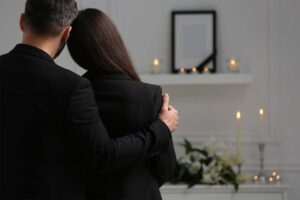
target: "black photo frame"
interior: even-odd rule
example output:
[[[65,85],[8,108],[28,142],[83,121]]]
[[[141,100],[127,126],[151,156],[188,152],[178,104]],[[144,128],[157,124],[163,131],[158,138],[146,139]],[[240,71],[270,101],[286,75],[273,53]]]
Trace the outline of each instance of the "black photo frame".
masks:
[[[203,72],[204,68],[208,68],[210,73],[216,73],[217,69],[217,65],[216,61],[217,55],[217,27],[216,10],[198,10],[196,11],[173,11],[172,14],[172,58],[172,72],[177,73],[181,71],[184,67],[184,71],[188,73],[196,68],[199,73]]]

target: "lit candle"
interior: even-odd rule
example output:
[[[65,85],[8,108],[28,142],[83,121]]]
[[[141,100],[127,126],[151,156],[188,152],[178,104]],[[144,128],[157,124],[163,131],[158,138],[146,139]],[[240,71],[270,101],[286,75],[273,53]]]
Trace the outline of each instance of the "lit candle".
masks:
[[[209,74],[210,72],[208,67],[204,67],[203,72],[203,74]]]
[[[181,67],[179,70],[179,74],[185,74],[186,72],[185,68]]]
[[[253,182],[256,183],[258,182],[258,176],[256,175],[254,176],[253,177]]]
[[[264,128],[264,109],[260,108],[262,109],[259,109],[259,127],[260,131],[259,129],[260,142],[264,143],[265,142],[264,139],[264,130],[263,132]]]
[[[192,74],[198,74],[198,71],[196,67],[193,67],[192,70]]]
[[[159,59],[155,58],[153,61],[152,70],[151,71],[153,74],[158,73],[160,72],[160,68],[161,68]]]
[[[237,164],[240,165],[242,164],[241,153],[241,121],[240,123],[241,119],[241,112],[237,112],[236,114],[237,124],[237,147],[236,152],[237,150],[236,154]]]
[[[275,179],[277,184],[279,184],[281,182],[281,178],[280,175],[276,175]]]
[[[273,183],[274,179],[271,175],[268,180],[270,182],[268,183]]]
[[[229,59],[227,63],[228,70],[231,72],[239,72],[239,69],[240,65],[238,61],[234,59]]]
[[[277,176],[277,172],[275,171],[273,171],[272,174],[273,177],[276,177]]]

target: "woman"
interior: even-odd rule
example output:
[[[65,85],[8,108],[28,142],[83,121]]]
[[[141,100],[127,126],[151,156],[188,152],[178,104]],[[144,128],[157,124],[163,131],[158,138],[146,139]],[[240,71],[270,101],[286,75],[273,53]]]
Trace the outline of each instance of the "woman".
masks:
[[[148,84],[142,83],[133,66],[125,46],[116,28],[109,18],[101,11],[94,9],[87,9],[80,12],[77,18],[73,23],[73,29],[68,42],[68,47],[71,55],[75,62],[88,71],[84,76],[90,80],[93,86],[100,115],[111,137],[121,137],[120,133],[130,134],[146,127],[156,119],[162,103],[162,92],[160,87]],[[161,199],[159,188],[171,175],[175,167],[176,159],[172,140],[164,153],[162,152],[148,159],[133,166],[127,168],[109,172],[92,178],[89,185],[89,198],[113,200],[114,199],[138,200],[153,199]]]

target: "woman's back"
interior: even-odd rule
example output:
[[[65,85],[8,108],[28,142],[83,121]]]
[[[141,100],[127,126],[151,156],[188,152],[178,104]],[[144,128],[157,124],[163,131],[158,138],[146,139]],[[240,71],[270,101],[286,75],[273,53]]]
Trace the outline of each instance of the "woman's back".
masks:
[[[100,115],[111,137],[120,137],[120,134],[129,134],[142,129],[147,126],[156,119],[162,103],[162,92],[160,87],[131,80],[128,76],[119,74],[109,74],[105,75],[97,75],[92,78],[88,77],[92,83],[98,105]]]
[[[111,137],[121,137],[120,133],[125,134],[130,134],[146,127],[156,119],[162,103],[162,92],[160,87],[132,80],[128,76],[119,74],[93,75],[87,73],[86,76],[91,82],[93,86],[100,115]],[[103,176],[94,178],[89,187],[91,191],[90,195],[100,197],[104,199],[161,199],[159,187],[172,172],[176,163],[176,159],[173,144],[170,144],[167,155],[169,158],[163,159],[156,156],[144,162],[138,163],[134,166],[111,172]]]

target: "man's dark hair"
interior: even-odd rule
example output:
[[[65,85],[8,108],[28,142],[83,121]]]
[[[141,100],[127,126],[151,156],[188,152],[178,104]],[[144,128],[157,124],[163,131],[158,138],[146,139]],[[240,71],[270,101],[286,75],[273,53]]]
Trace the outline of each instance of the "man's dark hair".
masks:
[[[59,34],[65,26],[70,25],[77,16],[78,12],[77,4],[75,0],[27,0],[25,8],[25,23],[27,27],[31,29],[34,33],[38,34],[55,36]]]

